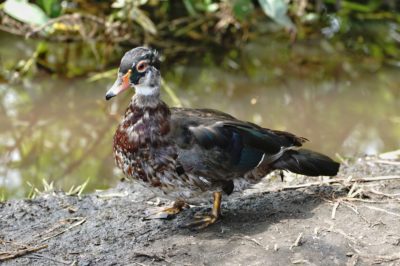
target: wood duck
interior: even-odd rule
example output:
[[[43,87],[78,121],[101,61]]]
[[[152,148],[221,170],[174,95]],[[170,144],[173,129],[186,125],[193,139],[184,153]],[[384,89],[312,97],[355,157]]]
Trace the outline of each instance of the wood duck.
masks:
[[[161,77],[159,69],[160,62],[156,51],[145,47],[137,47],[125,53],[121,61],[117,79],[105,96],[107,100],[130,88],[134,88],[135,93],[114,136],[113,148],[116,163],[127,178],[137,180],[175,200],[174,206],[159,211],[155,218],[161,218],[177,214],[185,207],[187,202],[213,195],[214,202],[211,214],[195,217],[194,221],[187,224],[188,227],[200,229],[216,222],[219,218],[222,193],[229,195],[235,190],[242,190],[258,182],[269,173],[275,170],[286,170],[294,173],[311,176],[333,176],[337,174],[340,165],[325,155],[312,151],[300,148],[306,139],[287,132],[268,129],[249,122],[241,121],[228,114],[210,109],[171,108],[160,99],[160,89]]]

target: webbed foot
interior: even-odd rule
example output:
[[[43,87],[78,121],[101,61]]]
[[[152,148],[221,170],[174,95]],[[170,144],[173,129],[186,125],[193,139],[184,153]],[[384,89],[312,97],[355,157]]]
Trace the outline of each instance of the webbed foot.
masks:
[[[217,217],[212,214],[208,214],[204,215],[205,214],[201,215],[197,215],[194,217],[194,221],[191,222],[183,225],[182,227],[196,230],[200,230],[205,228],[215,223],[220,220],[220,217]]]
[[[188,228],[196,230],[200,230],[205,228],[219,221],[221,217],[220,211],[221,201],[222,196],[221,192],[214,192],[213,197],[214,195],[214,199],[213,206],[211,214],[196,214],[194,217],[194,221],[186,224],[182,225],[183,228]]]

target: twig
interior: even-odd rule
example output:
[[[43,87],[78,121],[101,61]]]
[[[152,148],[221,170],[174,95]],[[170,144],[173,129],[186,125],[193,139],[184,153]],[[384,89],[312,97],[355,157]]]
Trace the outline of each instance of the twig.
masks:
[[[41,242],[43,242],[47,240],[57,236],[66,232],[67,231],[68,231],[77,226],[83,224],[86,220],[86,218],[83,218],[83,219],[73,224],[67,228],[50,236],[46,237],[41,240]]]
[[[143,257],[151,259],[154,261],[159,261],[157,262],[164,261],[168,263],[172,263],[164,257],[163,256],[159,256],[155,254],[150,254],[139,252],[135,252],[134,255],[136,257]]]
[[[355,266],[357,263],[359,258],[359,254],[353,254],[349,260],[347,261],[346,266]]]
[[[74,262],[68,261],[66,261],[58,258],[54,258],[47,256],[46,256],[42,254],[33,254],[29,256],[27,256],[27,258],[38,259],[47,260],[49,261],[58,263],[59,264],[70,265]]]
[[[348,162],[338,153],[335,154],[335,155],[341,163],[342,164],[346,166],[348,166]]]
[[[397,260],[400,260],[400,253],[396,253],[389,255],[373,255],[364,253],[349,244],[349,245],[360,257],[372,260],[372,264],[381,264],[384,262],[389,262]]]
[[[323,231],[326,231],[335,233],[339,234],[343,236],[347,239],[351,241],[353,244],[364,245],[365,245],[364,243],[357,239],[347,234],[341,229],[335,228],[334,224],[332,221],[326,220],[324,221],[330,225],[329,228],[322,228]]]
[[[390,175],[388,176],[380,176],[372,177],[360,178],[352,180],[350,181],[355,182],[371,182],[378,181],[391,180],[400,179],[400,176],[398,175]]]
[[[338,201],[335,202],[333,207],[332,210],[331,219],[335,219],[336,212],[338,207],[339,207],[340,203],[341,203],[339,199]]]
[[[300,260],[291,260],[291,263],[294,264],[298,264],[309,265],[311,264],[310,261],[302,259],[298,259]]]
[[[393,212],[385,210],[385,209],[380,208],[372,206],[367,205],[363,205],[360,207],[363,207],[378,211],[387,213],[388,214],[395,216],[400,217],[400,214],[398,213]]]
[[[16,251],[17,252],[0,252],[0,261],[3,261],[15,258],[20,257],[27,254],[38,251],[42,249],[46,248],[49,246],[47,244],[37,247],[25,247],[24,249]]]
[[[318,182],[312,182],[304,184],[290,186],[286,186],[278,189],[278,191],[291,190],[302,188],[304,188],[314,186],[320,186],[324,184],[332,184],[336,183],[341,184],[345,184],[351,182],[351,183],[358,182],[372,182],[379,181],[392,180],[396,180],[400,179],[400,175],[391,175],[389,176],[383,176],[369,177],[353,179],[350,180],[341,178],[339,179],[331,179],[326,181]]]
[[[235,238],[239,239],[243,239],[254,243],[258,246],[262,247],[263,249],[268,250],[268,248],[263,245],[258,241],[256,239],[249,237],[251,236],[243,235],[236,235],[238,236],[233,236],[232,239],[236,239]]]
[[[372,200],[363,199],[359,198],[343,197],[340,199],[348,201],[355,201],[369,203],[378,203],[383,204],[381,203],[386,203],[391,202],[386,200],[387,201],[382,200],[378,201]]]
[[[289,249],[292,250],[293,247],[300,246],[301,244],[301,239],[303,235],[303,232],[301,232],[298,236],[293,244],[291,245]]]
[[[136,262],[132,262],[136,265],[143,266],[147,266],[147,265],[142,263]]]
[[[379,158],[384,159],[395,159],[400,158],[400,149],[399,149],[397,150],[396,150],[380,154],[379,153]]]
[[[99,194],[101,193],[96,194],[97,197],[101,199],[110,199],[120,197],[124,197],[128,196],[128,192],[126,191],[122,192],[118,192],[110,193]]]
[[[400,260],[400,253],[397,253],[390,255],[376,256],[374,259],[373,264],[380,264],[384,262],[389,262],[397,260]]]
[[[361,195],[363,191],[363,189],[361,188],[359,189],[355,192],[350,195],[349,194],[349,198],[354,198],[358,195]]]
[[[400,196],[400,193],[392,194],[384,193],[380,191],[375,190],[375,189],[372,188],[368,191],[371,192],[375,194],[380,195],[381,195],[386,197],[398,199],[397,197]]]
[[[374,225],[374,224],[365,217],[362,215],[360,213],[357,209],[357,207],[350,203],[345,201],[341,201],[342,204],[346,207],[350,209],[358,216],[363,220],[371,227],[375,226]]]
[[[252,242],[261,247],[265,248],[262,244],[255,239],[248,236],[244,236],[243,238]]]
[[[353,237],[347,234],[341,229],[335,229],[333,228],[329,231],[337,233],[343,236],[347,239],[354,243],[355,244],[363,244],[360,241]]]
[[[378,163],[383,164],[398,165],[400,165],[400,162],[396,161],[382,160],[379,159],[372,161]]]

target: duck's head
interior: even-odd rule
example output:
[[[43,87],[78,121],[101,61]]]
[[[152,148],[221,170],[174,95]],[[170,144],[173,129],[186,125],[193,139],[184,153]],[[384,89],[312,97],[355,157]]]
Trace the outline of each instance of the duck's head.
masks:
[[[125,53],[121,60],[118,72],[118,76],[117,79],[112,86],[107,92],[105,98],[108,100],[122,92],[130,88],[134,88],[137,95],[157,96],[159,95],[161,79],[159,69],[160,63],[157,51],[144,47],[137,47]]]

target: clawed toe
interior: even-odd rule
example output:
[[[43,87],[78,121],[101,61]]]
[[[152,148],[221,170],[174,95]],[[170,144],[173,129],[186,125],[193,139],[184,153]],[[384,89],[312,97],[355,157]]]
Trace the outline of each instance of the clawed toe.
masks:
[[[170,208],[159,208],[155,209],[148,210],[145,212],[145,216],[144,219],[148,220],[153,219],[171,219],[175,217],[178,212],[174,210],[170,210]]]
[[[219,221],[221,216],[220,214],[221,198],[221,193],[219,192],[214,192],[213,197],[214,195],[214,199],[213,206],[211,214],[196,214],[194,215],[194,219],[195,221],[182,225],[181,227],[186,228],[188,228],[196,230],[200,230],[205,228]]]
[[[172,207],[165,208],[159,207],[161,208],[156,208],[146,211],[144,219],[171,219],[173,218],[184,209],[189,208],[189,206],[186,202],[179,200],[175,201]]]
[[[220,217],[212,214],[204,215],[196,214],[194,217],[194,221],[187,223],[181,226],[183,228],[187,228],[196,230],[200,230],[205,228],[213,224],[214,224],[220,220]]]

